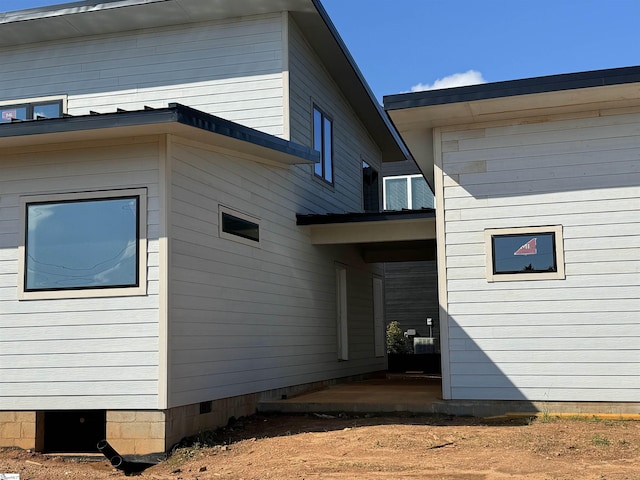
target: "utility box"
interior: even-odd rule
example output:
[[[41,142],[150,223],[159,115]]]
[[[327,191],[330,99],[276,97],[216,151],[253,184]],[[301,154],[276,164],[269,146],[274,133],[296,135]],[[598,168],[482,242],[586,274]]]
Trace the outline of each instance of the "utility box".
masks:
[[[435,337],[413,337],[413,346],[414,354],[429,354],[436,353],[435,348]]]

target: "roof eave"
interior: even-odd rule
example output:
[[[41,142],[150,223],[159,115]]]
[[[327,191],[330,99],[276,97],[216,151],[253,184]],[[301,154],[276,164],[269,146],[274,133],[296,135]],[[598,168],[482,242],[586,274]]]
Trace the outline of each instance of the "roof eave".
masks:
[[[169,108],[151,109],[93,115],[89,115],[26,121],[0,125],[0,146],[4,149],[47,144],[134,136],[171,134],[201,142],[216,147],[236,152],[257,161],[277,165],[308,164],[319,161],[319,154],[314,150],[218,117],[178,104],[170,104]]]
[[[548,76],[421,92],[384,96],[384,106],[397,128],[403,132],[408,129],[422,128],[460,124],[570,113],[631,105],[639,100],[640,67],[630,67]]]

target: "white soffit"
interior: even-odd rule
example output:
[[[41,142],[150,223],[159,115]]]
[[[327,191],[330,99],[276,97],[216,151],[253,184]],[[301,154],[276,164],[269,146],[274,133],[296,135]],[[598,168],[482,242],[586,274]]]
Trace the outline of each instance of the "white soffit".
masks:
[[[367,222],[320,224],[310,226],[311,240],[312,244],[319,245],[352,244],[425,240],[431,240],[436,238],[435,227],[435,218],[422,218],[418,219],[404,219]]]
[[[221,20],[228,18],[287,11],[315,12],[315,8],[311,0],[151,0],[110,0],[66,3],[52,6],[13,12],[0,13],[0,46],[4,46],[38,42],[82,36],[106,34],[146,28],[151,28],[206,21]]]
[[[629,83],[627,84],[613,85],[503,97],[488,99],[388,110],[389,115],[400,132],[456,125],[461,125],[496,121],[521,120],[558,115],[563,115],[640,106],[640,83]]]

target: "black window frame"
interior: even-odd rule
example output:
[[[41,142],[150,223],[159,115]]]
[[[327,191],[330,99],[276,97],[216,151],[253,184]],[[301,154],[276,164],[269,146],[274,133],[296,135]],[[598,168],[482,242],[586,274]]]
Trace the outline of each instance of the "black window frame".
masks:
[[[333,185],[335,176],[334,149],[334,123],[332,118],[322,109],[313,103],[312,116],[312,148],[320,152],[320,160],[319,164],[315,164],[313,170],[315,177],[320,179],[328,184]],[[330,123],[331,129],[329,139],[329,153],[326,149],[327,143],[325,122]],[[320,149],[316,144],[316,134],[319,127],[321,142]],[[320,121],[318,126],[316,120],[316,112],[320,117]],[[320,165],[320,172],[317,171],[317,165]]]
[[[95,290],[121,288],[138,288],[140,285],[140,242],[141,238],[140,231],[140,195],[127,195],[125,196],[116,196],[78,199],[78,200],[71,199],[56,201],[57,200],[28,202],[26,204],[25,220],[27,227],[29,224],[29,209],[31,206],[44,205],[51,205],[74,204],[94,202],[107,202],[117,200],[131,200],[135,199],[135,228],[136,244],[135,259],[134,263],[135,267],[135,281],[131,283],[121,284],[97,285],[86,285],[66,287],[55,287],[33,288],[28,287],[28,276],[29,270],[27,266],[28,259],[25,255],[24,276],[24,292],[47,292],[81,290]],[[29,252],[29,234],[28,227],[25,231],[24,243],[25,251]]]
[[[558,268],[557,266],[556,241],[556,232],[539,232],[534,234],[524,233],[520,233],[496,235],[491,235],[492,261],[492,265],[493,275],[503,275],[522,274],[526,275],[538,273],[542,273],[557,272]],[[522,239],[516,243],[523,245],[533,238],[541,237],[542,236],[551,236],[551,255],[553,263],[550,269],[538,270],[534,268],[526,268],[515,270],[498,270],[497,265],[496,244],[496,240],[503,239],[514,239],[518,238]]]
[[[254,216],[229,207],[222,204],[218,204],[218,225],[219,237],[223,239],[241,243],[252,247],[261,248],[262,238],[262,224],[261,219]],[[256,234],[252,235],[240,230],[236,230],[230,229],[225,226],[225,218],[254,227]]]
[[[63,100],[54,100],[46,101],[42,101],[20,103],[5,105],[0,105],[0,112],[13,109],[26,108],[26,119],[19,119],[7,121],[3,121],[0,117],[0,124],[6,123],[10,123],[13,121],[22,121],[37,120],[34,116],[35,110],[38,106],[58,104],[59,108],[59,113],[58,117],[46,117],[49,118],[59,118],[64,115],[63,108]]]
[[[230,213],[226,211],[221,211],[221,228],[223,232],[229,235],[232,235],[259,243],[260,241],[260,225],[257,223]],[[239,229],[233,228],[233,223],[245,224],[254,228],[255,228],[256,234],[252,235],[245,233],[245,229]]]
[[[20,197],[20,221],[21,225],[20,240],[18,247],[18,301],[53,299],[132,296],[147,296],[147,270],[148,266],[147,251],[148,240],[147,235],[147,200],[148,194],[146,186],[119,189],[27,195]],[[29,284],[29,243],[35,241],[29,234],[30,206],[47,205],[78,204],[123,199],[135,199],[135,210],[134,229],[126,230],[132,234],[128,237],[132,240],[135,233],[135,257],[131,262],[135,267],[135,271],[127,270],[132,276],[120,278],[121,282],[117,282],[112,278],[110,283],[87,282],[80,284],[70,284],[58,286]]]
[[[566,278],[564,252],[563,225],[548,225],[547,226],[488,228],[484,230],[486,261],[486,278],[488,282],[541,280],[562,280]],[[496,239],[506,238],[519,240],[509,245],[507,250],[514,254],[521,249],[534,237],[538,238],[541,236],[551,236],[551,253],[546,251],[546,256],[550,253],[553,261],[552,267],[544,270],[531,268],[523,260],[520,270],[496,268],[500,266],[496,260],[497,253],[496,248]],[[545,245],[537,245],[542,249]],[[533,267],[534,261],[529,264]],[[526,255],[523,251],[520,255]]]
[[[366,212],[378,212],[380,209],[380,184],[379,180],[380,176],[378,171],[370,164],[364,160],[362,160],[362,184],[363,206],[363,210]]]

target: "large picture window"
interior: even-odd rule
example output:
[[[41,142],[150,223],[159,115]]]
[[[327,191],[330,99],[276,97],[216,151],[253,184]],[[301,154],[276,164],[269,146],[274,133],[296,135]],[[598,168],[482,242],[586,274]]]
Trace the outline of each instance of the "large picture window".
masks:
[[[318,107],[314,106],[313,111],[313,148],[319,152],[321,158],[320,162],[314,165],[314,172],[316,176],[321,178],[330,183],[333,183],[333,121],[322,111]]]
[[[564,278],[564,268],[562,230],[561,226],[518,228],[504,229],[490,229],[485,231],[485,241],[487,252],[487,277],[489,281],[540,279],[553,279]]]
[[[78,296],[99,296],[144,293],[146,280],[146,228],[146,192],[142,189],[131,190],[25,197],[22,201],[24,235],[21,250],[22,281],[20,292],[24,299],[33,298],[60,297]]]

